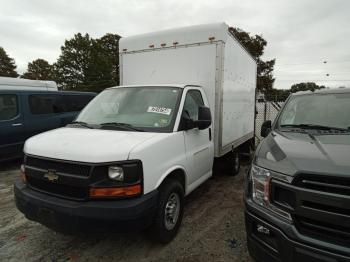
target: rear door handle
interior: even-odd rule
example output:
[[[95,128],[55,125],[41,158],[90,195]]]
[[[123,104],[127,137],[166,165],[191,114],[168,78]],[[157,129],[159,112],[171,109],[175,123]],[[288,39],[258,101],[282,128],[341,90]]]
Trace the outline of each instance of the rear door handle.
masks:
[[[13,126],[22,126],[22,123],[15,123],[13,124],[11,125]]]

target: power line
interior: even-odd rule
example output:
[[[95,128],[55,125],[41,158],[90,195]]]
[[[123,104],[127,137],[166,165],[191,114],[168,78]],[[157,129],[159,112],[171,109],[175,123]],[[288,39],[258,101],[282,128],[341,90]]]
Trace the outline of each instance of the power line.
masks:
[[[338,80],[333,80],[327,79],[328,80],[323,80],[317,79],[319,80],[309,79],[310,80],[306,79],[275,79],[278,81],[301,81],[316,82],[346,82],[350,81],[350,79]]]
[[[350,60],[327,60],[315,62],[309,62],[293,63],[288,63],[282,64],[284,63],[278,63],[278,59],[276,62],[276,65],[283,66],[292,66],[303,65],[318,64],[316,65],[323,64],[327,65],[326,64],[343,63],[349,63],[350,61]]]

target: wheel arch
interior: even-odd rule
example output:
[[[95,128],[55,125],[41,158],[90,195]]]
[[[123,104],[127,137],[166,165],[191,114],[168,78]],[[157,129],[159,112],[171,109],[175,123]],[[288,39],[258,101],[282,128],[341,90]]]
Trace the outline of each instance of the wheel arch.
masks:
[[[181,166],[174,166],[166,171],[159,180],[156,186],[156,188],[159,188],[167,179],[172,178],[173,178],[179,181],[182,185],[186,195],[187,189],[187,174],[185,169]]]

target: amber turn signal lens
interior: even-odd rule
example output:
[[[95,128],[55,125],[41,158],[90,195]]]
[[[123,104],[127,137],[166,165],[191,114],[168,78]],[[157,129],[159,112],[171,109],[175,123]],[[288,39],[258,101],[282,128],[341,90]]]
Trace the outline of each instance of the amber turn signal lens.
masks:
[[[115,188],[117,187],[109,188],[90,188],[90,197],[93,198],[113,197],[126,197],[135,196],[141,194],[141,189],[142,189],[140,184],[137,185],[125,187],[121,187]]]

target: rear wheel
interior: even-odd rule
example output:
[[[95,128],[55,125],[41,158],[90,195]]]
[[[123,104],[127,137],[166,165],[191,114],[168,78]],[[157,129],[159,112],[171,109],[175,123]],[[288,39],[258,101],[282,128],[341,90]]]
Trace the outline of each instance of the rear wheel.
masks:
[[[180,182],[174,179],[168,179],[160,188],[158,206],[156,216],[154,222],[149,231],[153,239],[158,242],[165,244],[170,242],[176,235],[181,224],[183,215],[184,191],[183,187]]]
[[[233,155],[232,158],[232,169],[229,174],[230,175],[234,176],[239,174],[240,168],[240,156],[238,152],[233,152],[232,155]]]
[[[240,156],[237,150],[233,152],[230,152],[223,156],[214,160],[213,171],[214,174],[217,175],[223,174],[226,175],[234,176],[238,174],[240,170]]]
[[[224,163],[225,174],[232,176],[239,174],[240,168],[240,157],[238,152],[236,151],[232,152],[231,152],[226,155],[225,156],[225,165]]]

